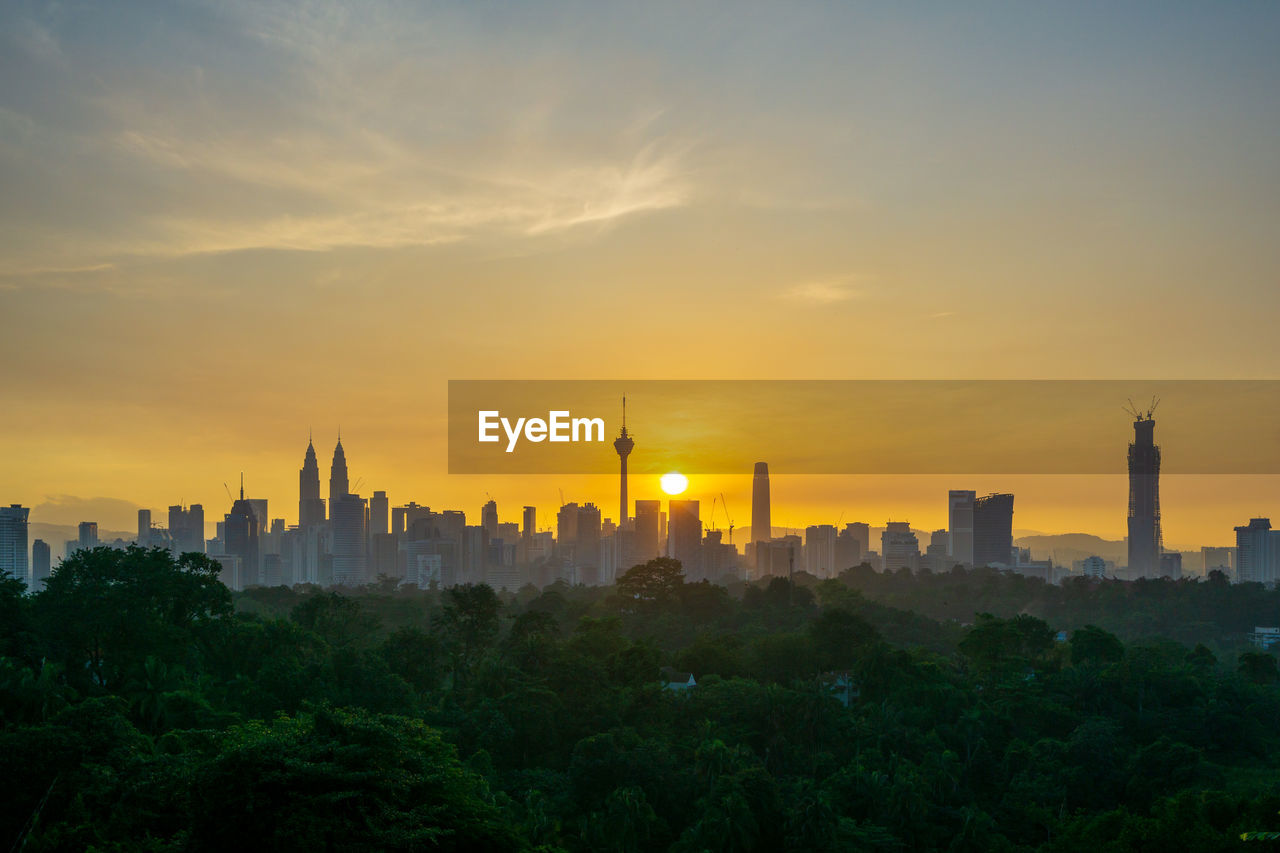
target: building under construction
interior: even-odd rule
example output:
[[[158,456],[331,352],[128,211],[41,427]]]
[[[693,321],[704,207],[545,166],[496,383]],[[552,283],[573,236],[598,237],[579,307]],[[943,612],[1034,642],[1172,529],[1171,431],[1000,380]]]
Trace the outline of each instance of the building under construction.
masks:
[[[1145,414],[1131,407],[1127,410],[1134,416],[1134,440],[1128,448],[1129,491],[1128,522],[1128,568],[1130,577],[1152,577],[1160,574],[1160,557],[1162,550],[1159,492],[1160,448],[1154,442],[1154,426],[1153,413],[1158,400],[1154,400]]]

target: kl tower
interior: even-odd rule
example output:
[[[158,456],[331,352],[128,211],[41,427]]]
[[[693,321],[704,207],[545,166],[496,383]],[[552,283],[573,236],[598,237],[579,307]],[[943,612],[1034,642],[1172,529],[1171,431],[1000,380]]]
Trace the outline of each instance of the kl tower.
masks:
[[[625,420],[626,401],[624,396],[622,400],[623,411],[622,425],[619,437],[614,440],[614,447],[620,459],[620,515],[619,528],[624,526],[628,518],[627,477],[627,459],[634,446],[634,441],[627,431]]]

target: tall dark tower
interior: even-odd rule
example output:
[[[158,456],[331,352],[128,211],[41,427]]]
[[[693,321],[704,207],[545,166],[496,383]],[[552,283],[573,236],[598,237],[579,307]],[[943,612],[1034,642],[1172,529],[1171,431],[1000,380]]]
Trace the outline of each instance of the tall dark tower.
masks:
[[[323,524],[326,518],[325,504],[320,495],[320,479],[317,456],[310,437],[300,475],[299,527],[303,529]]]
[[[756,462],[754,470],[751,525],[751,532],[752,542],[769,542],[771,538],[771,510],[768,466],[766,462]]]
[[[339,433],[338,441],[335,449],[331,468],[329,500],[331,507],[334,501],[349,494],[349,484],[347,464]]]
[[[620,502],[619,527],[623,526],[628,518],[627,462],[628,457],[634,447],[634,440],[628,433],[625,420],[626,408],[625,395],[622,400],[622,425],[619,437],[615,439],[614,446],[616,451],[620,458]]]
[[[1157,400],[1145,414],[1133,410],[1135,439],[1128,448],[1129,492],[1128,527],[1128,565],[1131,577],[1155,576],[1159,572],[1162,537],[1160,522],[1159,488],[1160,448],[1154,442],[1154,421],[1152,417]]]

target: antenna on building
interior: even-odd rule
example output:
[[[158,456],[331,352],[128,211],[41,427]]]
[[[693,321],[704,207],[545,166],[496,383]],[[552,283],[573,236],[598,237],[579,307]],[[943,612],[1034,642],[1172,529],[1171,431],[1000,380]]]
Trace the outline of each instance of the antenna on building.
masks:
[[[241,472],[240,479],[240,499],[243,500],[244,498],[244,477],[243,472]]]

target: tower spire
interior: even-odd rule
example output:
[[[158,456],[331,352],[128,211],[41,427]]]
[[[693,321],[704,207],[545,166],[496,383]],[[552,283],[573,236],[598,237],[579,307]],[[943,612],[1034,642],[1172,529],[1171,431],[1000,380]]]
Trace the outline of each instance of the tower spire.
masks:
[[[243,472],[241,472],[240,481],[241,479],[240,486],[240,500],[244,501],[244,481]]]
[[[628,520],[627,473],[627,458],[634,447],[634,440],[627,432],[625,420],[626,408],[626,399],[624,395],[622,399],[623,408],[622,417],[622,425],[619,437],[614,442],[614,447],[620,459],[620,500],[619,525],[624,526]]]

